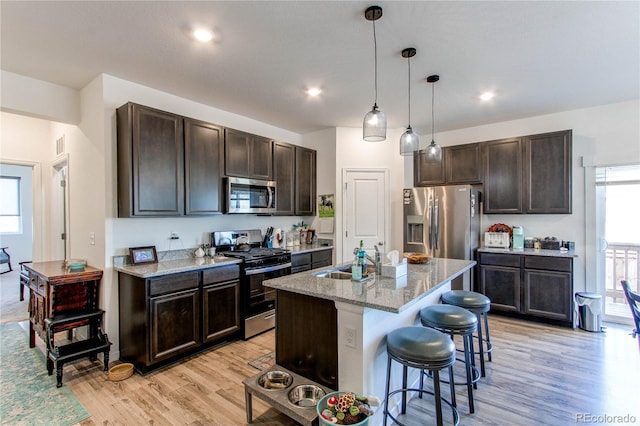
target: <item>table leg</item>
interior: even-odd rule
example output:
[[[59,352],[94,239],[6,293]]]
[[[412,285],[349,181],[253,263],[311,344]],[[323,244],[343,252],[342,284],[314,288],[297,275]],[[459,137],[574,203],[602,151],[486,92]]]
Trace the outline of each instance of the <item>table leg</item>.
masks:
[[[250,424],[252,423],[252,395],[245,386],[245,399],[246,411],[247,423]]]
[[[33,328],[33,324],[30,319],[29,322],[29,347],[31,348],[35,347],[35,332]]]

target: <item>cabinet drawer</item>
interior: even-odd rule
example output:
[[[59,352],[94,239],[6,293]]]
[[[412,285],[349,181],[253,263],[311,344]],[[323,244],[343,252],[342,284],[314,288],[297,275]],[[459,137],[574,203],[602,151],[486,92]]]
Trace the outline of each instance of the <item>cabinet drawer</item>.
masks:
[[[311,253],[311,260],[312,264],[323,264],[330,265],[332,262],[332,250],[322,250],[320,251],[316,251]]]
[[[198,276],[198,272],[188,272],[190,273],[177,274],[159,278],[151,279],[149,282],[149,292],[150,296],[154,296],[171,292],[175,292],[192,288],[197,288],[199,283]]]
[[[240,279],[239,278],[239,266],[236,264],[227,266],[212,268],[203,270],[203,285],[206,285]]]
[[[496,254],[480,253],[480,257],[479,257],[481,265],[494,265],[520,268],[520,255],[502,254]]]
[[[296,254],[291,256],[291,260],[292,268],[299,266],[303,266],[308,265],[310,266],[311,262],[311,253],[302,253],[300,254]]]
[[[556,271],[565,272],[572,272],[572,259],[570,258],[547,257],[541,256],[525,256],[525,269],[536,269]]]

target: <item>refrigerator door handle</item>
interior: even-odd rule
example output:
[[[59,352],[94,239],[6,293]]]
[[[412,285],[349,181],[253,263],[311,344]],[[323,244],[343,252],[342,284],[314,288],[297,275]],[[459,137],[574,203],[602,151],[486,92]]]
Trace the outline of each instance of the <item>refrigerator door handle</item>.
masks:
[[[439,200],[437,196],[436,195],[435,202],[434,211],[434,215],[433,219],[435,231],[434,234],[434,249],[437,250],[439,249],[439,236],[440,232],[439,221]]]
[[[429,232],[428,239],[428,251],[432,250],[433,244],[433,200],[431,196],[429,196],[427,212],[428,218],[427,216],[428,232]]]

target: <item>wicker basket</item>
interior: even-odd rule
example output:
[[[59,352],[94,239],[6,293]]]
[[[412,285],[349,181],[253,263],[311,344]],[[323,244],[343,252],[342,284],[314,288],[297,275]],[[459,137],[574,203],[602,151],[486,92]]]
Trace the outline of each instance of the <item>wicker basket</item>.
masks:
[[[128,378],[132,376],[133,372],[133,364],[129,363],[122,363],[110,368],[108,374],[108,379],[111,381],[120,381]]]
[[[407,258],[408,262],[412,264],[421,264],[425,263],[429,260],[429,256],[425,254],[421,253],[404,253],[404,257]]]

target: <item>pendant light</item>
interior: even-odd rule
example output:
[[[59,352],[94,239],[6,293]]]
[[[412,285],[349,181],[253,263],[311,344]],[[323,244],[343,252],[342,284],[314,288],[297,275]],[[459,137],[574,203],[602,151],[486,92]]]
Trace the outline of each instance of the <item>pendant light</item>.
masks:
[[[416,48],[407,48],[402,51],[402,57],[407,58],[408,66],[408,125],[406,131],[401,135],[400,142],[400,155],[413,155],[414,152],[419,150],[419,135],[414,132],[410,124],[411,118],[411,71],[410,60],[416,53]]]
[[[442,162],[442,152],[441,147],[436,144],[434,138],[434,91],[435,83],[440,80],[438,75],[432,75],[427,78],[427,82],[432,84],[432,109],[431,107],[432,114],[432,140],[426,149],[426,161],[432,163]]]
[[[365,18],[373,23],[374,53],[374,61],[375,65],[374,72],[375,95],[373,108],[365,116],[363,122],[363,138],[365,141],[374,142],[382,141],[386,140],[386,134],[387,122],[384,113],[378,109],[377,102],[377,44],[375,28],[375,21],[382,17],[382,8],[378,6],[371,6],[365,10]]]

